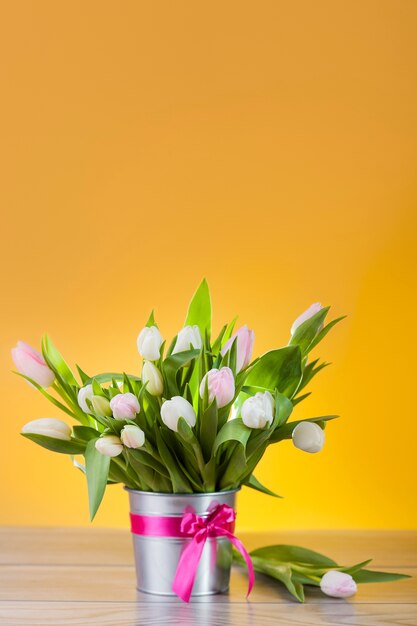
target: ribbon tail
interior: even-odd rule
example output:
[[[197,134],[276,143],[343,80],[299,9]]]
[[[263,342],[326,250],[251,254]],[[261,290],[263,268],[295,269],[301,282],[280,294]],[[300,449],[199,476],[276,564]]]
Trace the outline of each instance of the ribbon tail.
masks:
[[[248,597],[252,590],[255,580],[255,574],[253,564],[250,556],[246,549],[242,543],[238,538],[228,531],[224,530],[221,534],[227,537],[229,540],[240,553],[244,559],[246,563],[248,571],[248,589],[246,597]]]
[[[175,575],[172,587],[172,591],[184,601],[188,603],[190,598],[202,552],[206,541],[206,536],[200,537],[196,535],[183,551],[180,558]]]

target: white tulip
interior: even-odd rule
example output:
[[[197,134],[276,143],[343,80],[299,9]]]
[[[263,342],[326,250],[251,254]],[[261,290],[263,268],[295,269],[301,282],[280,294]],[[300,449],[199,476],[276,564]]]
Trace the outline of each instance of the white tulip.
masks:
[[[163,391],[163,380],[162,375],[158,368],[150,361],[145,361],[143,365],[142,372],[142,381],[145,386],[146,383],[146,390],[153,396],[161,396]]]
[[[32,421],[24,425],[21,432],[25,434],[35,434],[42,435],[57,439],[65,440],[69,441],[71,438],[71,429],[64,421],[53,418],[41,418]]]
[[[179,418],[182,417],[186,420],[190,427],[194,427],[196,423],[196,415],[192,405],[184,398],[180,396],[175,396],[164,402],[161,407],[161,416],[162,420],[167,427],[176,432]]]
[[[159,360],[160,356],[160,348],[162,344],[162,337],[157,327],[155,326],[143,328],[138,337],[137,342],[138,351],[144,359],[151,361]]]
[[[322,592],[329,596],[339,598],[346,598],[355,594],[357,590],[357,586],[352,576],[346,573],[335,570],[331,570],[326,572],[321,579],[320,586]]]
[[[92,384],[89,384],[84,387],[80,388],[78,392],[78,404],[85,413],[90,414],[92,410],[88,406],[86,401],[87,399],[91,402],[92,398],[94,394]]]
[[[140,428],[136,426],[132,425],[127,425],[122,429],[120,437],[122,442],[126,447],[135,449],[143,446],[145,441],[145,436],[144,431]]]
[[[267,391],[263,393],[261,391],[244,401],[241,410],[241,415],[243,423],[250,428],[263,428],[267,426],[270,426],[274,418],[274,411],[275,405],[274,400],[270,392]]]
[[[123,446],[120,438],[114,435],[108,435],[101,438],[97,439],[95,446],[98,452],[105,456],[111,457],[115,457],[122,453],[123,449]]]
[[[314,303],[295,320],[291,328],[291,335],[294,335],[295,332],[300,325],[312,317],[324,307],[319,303]]]
[[[110,406],[110,403],[108,399],[102,396],[96,395],[91,396],[91,402],[94,412],[99,415],[108,417],[112,416],[112,410]]]
[[[201,349],[202,345],[202,339],[199,327],[196,325],[192,326],[186,326],[179,331],[174,349],[173,348],[172,354],[174,354],[192,349]]]
[[[303,421],[296,426],[293,431],[292,436],[293,443],[296,448],[309,453],[317,453],[323,448],[325,440],[325,436],[324,432],[320,426],[313,422]]]

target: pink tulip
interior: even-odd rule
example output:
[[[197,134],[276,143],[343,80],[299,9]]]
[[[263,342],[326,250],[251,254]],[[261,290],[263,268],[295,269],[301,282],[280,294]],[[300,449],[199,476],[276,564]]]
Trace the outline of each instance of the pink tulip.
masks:
[[[221,350],[222,357],[230,350],[235,339],[237,338],[237,345],[236,368],[237,373],[249,365],[252,355],[254,340],[254,334],[253,330],[249,329],[247,325],[243,325],[226,343]]]
[[[115,395],[110,402],[110,408],[112,411],[115,419],[130,420],[134,420],[136,415],[140,412],[140,406],[137,397],[132,393],[129,392],[127,393]]]
[[[291,328],[291,335],[294,335],[295,332],[300,325],[312,317],[324,307],[319,303],[314,303],[295,320]]]
[[[203,398],[206,384],[207,381],[209,400],[210,403],[216,398],[218,408],[222,408],[228,404],[233,400],[235,393],[235,383],[232,370],[228,367],[224,367],[219,370],[214,368],[208,372],[203,378],[200,385],[200,397]]]
[[[335,570],[330,570],[324,574],[321,580],[320,585],[322,592],[329,596],[339,598],[346,598],[355,594],[357,590],[357,585],[351,575]]]
[[[13,360],[18,371],[22,374],[30,378],[44,388],[51,386],[55,378],[55,374],[47,365],[42,355],[37,351],[23,341],[18,341],[16,347],[11,350]]]

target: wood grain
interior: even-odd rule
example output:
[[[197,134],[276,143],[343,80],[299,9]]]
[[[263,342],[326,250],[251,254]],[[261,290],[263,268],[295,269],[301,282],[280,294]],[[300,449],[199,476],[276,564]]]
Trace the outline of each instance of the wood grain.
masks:
[[[247,580],[244,570],[233,568],[230,594],[195,599],[188,606],[175,598],[162,598],[139,593],[135,589],[135,574],[129,533],[121,530],[87,529],[60,529],[0,528],[0,624],[7,626],[57,626],[73,624],[87,626],[94,624],[121,626],[145,624],[154,625],[242,626],[297,625],[350,626],[387,625],[417,626],[417,533],[388,531],[378,532],[363,531],[299,532],[282,532],[275,534],[241,534],[248,548],[275,543],[298,544],[318,550],[344,563],[350,563],[374,556],[376,568],[407,573],[414,578],[393,583],[361,585],[356,596],[347,602],[326,597],[317,589],[307,589],[305,605],[297,604],[282,587],[259,574],[249,602],[245,600]]]
[[[229,605],[208,604],[204,606],[192,604],[179,606],[175,605],[159,606],[112,603],[105,604],[90,602],[79,604],[74,603],[32,602],[25,604],[0,602],[0,623],[6,626],[88,626],[92,625],[111,626],[191,626],[270,626],[416,626],[416,604],[389,605],[371,604],[367,605],[348,603],[333,605],[326,604],[313,606],[305,605],[288,606],[284,605],[277,608],[272,605],[264,604],[260,605],[240,604]]]

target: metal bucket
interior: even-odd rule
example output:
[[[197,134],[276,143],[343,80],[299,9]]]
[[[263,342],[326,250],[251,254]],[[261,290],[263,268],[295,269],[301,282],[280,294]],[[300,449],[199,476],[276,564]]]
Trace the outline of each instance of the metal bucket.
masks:
[[[173,596],[172,586],[180,557],[184,548],[192,539],[186,538],[144,536],[132,533],[135,557],[138,590],[152,594]],[[191,507],[199,517],[207,517],[211,509],[217,505],[226,504],[235,510],[236,490],[213,493],[189,494],[171,494],[147,492],[125,489],[129,492],[130,512],[135,515],[181,517]],[[227,592],[229,586],[232,557],[232,546],[226,537],[217,537],[206,542],[202,554],[192,592],[193,597]]]

